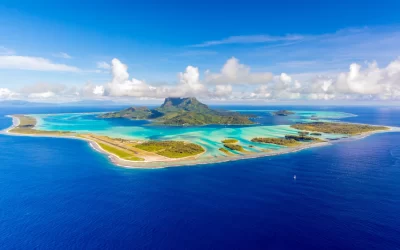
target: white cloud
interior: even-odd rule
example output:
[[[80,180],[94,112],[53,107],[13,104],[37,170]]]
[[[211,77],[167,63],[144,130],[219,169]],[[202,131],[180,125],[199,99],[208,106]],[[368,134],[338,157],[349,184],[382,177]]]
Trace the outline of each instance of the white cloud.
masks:
[[[184,72],[178,73],[178,83],[175,85],[162,85],[153,86],[148,84],[143,81],[133,78],[129,81],[129,75],[127,71],[127,66],[115,58],[112,63],[113,80],[106,86],[105,94],[112,96],[128,96],[154,98],[162,98],[170,96],[180,97],[191,96],[195,96],[205,98],[225,98],[232,94],[233,90],[232,84],[257,84],[269,82],[274,77],[270,72],[256,73],[252,73],[249,67],[240,63],[236,58],[230,58],[222,68],[220,74],[214,74],[207,72],[204,81],[200,80],[199,68],[188,65]],[[210,90],[206,84],[213,86]]]
[[[0,99],[11,99],[19,96],[18,95],[18,94],[6,88],[0,88]]]
[[[79,93],[85,89],[86,85],[80,88],[73,86],[68,86],[63,84],[51,83],[37,83],[35,84],[27,85],[20,89],[19,93],[22,97],[27,98],[33,100],[37,100],[41,101],[43,100],[51,102],[60,102],[76,100],[78,96],[83,98],[87,96]],[[94,96],[93,94],[89,96]]]
[[[70,93],[75,92],[75,95],[77,95],[82,98],[96,98],[104,95],[105,90],[104,86],[100,85],[95,85],[91,84],[93,83],[87,82],[80,88],[74,90],[76,91],[72,91],[71,89]]]
[[[233,90],[232,85],[216,85],[213,94],[216,97],[229,97],[232,93]]]
[[[205,85],[201,82],[200,77],[199,68],[191,66],[187,66],[184,72],[178,73],[178,81],[179,81],[177,85],[171,88],[167,89],[171,96],[179,97],[180,96],[186,97],[190,96],[205,97],[210,97],[210,92]]]
[[[208,41],[198,44],[190,46],[193,47],[206,47],[218,45],[231,44],[249,44],[264,43],[288,41],[294,41],[303,39],[303,36],[297,35],[274,36],[269,35],[252,35],[248,36],[232,36],[224,39],[218,40]]]
[[[125,96],[147,98],[181,97],[188,96],[209,96],[209,90],[200,82],[200,76],[198,68],[192,66],[188,66],[185,71],[178,74],[178,83],[174,85],[160,85],[154,86],[146,83],[146,82],[133,78],[129,80],[129,75],[127,70],[127,66],[117,59],[112,59],[112,73],[113,77],[112,81],[107,84],[105,89],[104,94],[110,96]]]
[[[379,68],[377,62],[371,62],[364,70],[360,64],[354,63],[350,65],[348,72],[343,72],[334,77],[317,76],[301,83],[297,80],[293,81],[292,77],[284,73],[276,77],[272,83],[264,85],[254,91],[250,96],[256,99],[260,99],[267,98],[275,100],[297,99],[326,100],[400,100],[400,58],[390,63],[385,67]]]
[[[186,67],[185,71],[178,73],[178,80],[173,84],[150,84],[142,80],[130,77],[127,66],[117,59],[112,60],[111,64],[112,80],[103,85],[87,83],[80,87],[71,87],[61,84],[40,83],[27,86],[21,89],[18,94],[8,89],[0,88],[0,99],[22,98],[56,100],[97,99],[111,99],[116,97],[137,98],[141,100],[158,99],[169,97],[184,97],[193,96],[208,99],[220,100],[273,101],[299,100],[303,101],[312,100],[379,100],[400,101],[400,58],[391,62],[385,67],[380,68],[376,62],[372,62],[366,67],[353,63],[347,72],[342,72],[335,75],[318,75],[300,79],[295,75],[283,73],[274,76],[270,73],[252,73],[249,67],[240,63],[236,58],[232,58],[227,61],[218,74],[206,73],[203,80],[198,68],[190,65]],[[240,83],[252,83],[244,85]]]
[[[379,68],[377,63],[375,62],[370,63],[366,69],[362,70],[361,65],[354,63],[350,65],[349,72],[339,74],[335,84],[336,91],[345,94],[364,95],[382,99],[396,99],[400,97],[400,58],[390,63],[386,68]]]
[[[7,69],[35,70],[36,71],[53,71],[72,72],[76,72],[81,71],[77,67],[61,64],[54,63],[47,59],[39,57],[20,56],[12,55],[7,56],[0,56],[0,68]]]
[[[96,95],[101,96],[103,95],[105,91],[104,86],[95,86],[95,88],[93,90],[93,94]]]
[[[111,67],[111,65],[106,62],[102,61],[98,62],[97,63],[97,68],[102,69],[110,69]]]
[[[45,99],[53,97],[57,96],[56,95],[56,94],[50,91],[46,91],[48,92],[37,93],[33,93],[28,95],[28,98],[35,99]]]
[[[112,96],[123,96],[144,97],[155,97],[157,94],[157,88],[152,86],[148,85],[143,81],[133,78],[129,81],[128,67],[119,60],[115,58],[112,61],[112,77],[113,75],[112,81],[108,83],[106,87],[105,94]]]
[[[220,73],[214,74],[215,73],[206,72],[206,77],[205,82],[211,84],[264,84],[272,80],[273,74],[269,72],[252,73],[250,67],[240,63],[238,59],[234,57],[230,58],[221,69]]]
[[[113,81],[118,82],[124,82],[128,80],[129,76],[129,74],[127,70],[128,69],[127,65],[124,64],[119,60],[115,58],[112,61],[112,67]],[[133,81],[137,81],[135,78]]]
[[[205,91],[205,87],[204,86],[200,81],[200,76],[199,71],[197,67],[189,66],[188,65],[184,73],[179,73],[179,82],[184,91],[192,93],[197,93]],[[179,87],[178,90],[180,89]]]
[[[192,86],[198,86],[200,81],[199,79],[200,77],[199,71],[197,67],[189,66],[188,66],[183,74],[181,71],[178,75],[179,79],[181,84]]]
[[[53,54],[54,57],[57,57],[67,59],[73,59],[71,58],[73,57],[68,54],[64,52],[61,52]]]
[[[285,83],[290,83],[292,80],[292,78],[288,75],[285,73],[281,73],[280,78],[281,81]]]

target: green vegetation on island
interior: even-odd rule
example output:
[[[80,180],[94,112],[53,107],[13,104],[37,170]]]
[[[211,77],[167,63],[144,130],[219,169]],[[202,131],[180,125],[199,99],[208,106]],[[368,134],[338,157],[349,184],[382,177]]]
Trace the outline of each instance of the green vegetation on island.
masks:
[[[306,131],[300,131],[298,132],[299,136],[306,136],[310,134],[310,132]]]
[[[205,152],[204,148],[196,144],[179,141],[147,141],[136,145],[136,147],[145,151],[152,152],[164,156],[171,158],[179,158],[198,155]]]
[[[383,130],[387,130],[390,128],[383,126],[374,126],[362,124],[339,123],[321,122],[315,122],[311,123],[304,123],[294,124],[290,127],[301,130],[306,130],[316,132],[339,134],[356,135],[368,132],[379,131]]]
[[[253,142],[264,143],[273,144],[290,147],[300,146],[298,145],[302,144],[298,141],[294,139],[280,138],[261,137],[257,137],[250,140]]]
[[[285,135],[285,139],[291,140],[291,139],[301,142],[318,141],[323,141],[322,139],[314,137],[301,135]]]
[[[246,152],[243,148],[243,147],[237,144],[227,143],[225,143],[224,146],[225,147],[232,150],[242,152]]]
[[[153,119],[154,119],[161,116],[163,114],[155,110],[151,110],[146,107],[131,107],[121,111],[108,113],[101,115],[102,118],[126,118],[138,120]]]
[[[130,152],[122,149],[118,147],[112,146],[111,145],[99,142],[96,143],[104,150],[108,152],[116,155],[121,158],[126,160],[137,161],[144,161],[144,159],[136,156],[134,155]]]
[[[12,133],[45,136],[68,136],[75,137],[95,142],[100,148],[109,153],[117,156],[122,159],[133,161],[155,161],[164,160],[168,158],[180,158],[197,155],[206,151],[205,149],[198,145],[192,143],[188,143],[180,141],[157,141],[142,142],[120,138],[114,138],[106,136],[87,133],[80,134],[67,131],[46,131],[38,130],[34,128],[37,123],[36,119],[34,117],[23,115],[13,115],[13,117],[19,121],[18,125],[9,130]]]
[[[280,145],[283,146],[292,147],[297,146],[301,144],[301,142],[321,142],[325,141],[321,139],[316,137],[309,136],[310,133],[306,131],[300,131],[299,130],[298,135],[287,135],[286,134],[284,138],[278,138],[258,137],[254,138],[250,141],[254,142],[265,143]]]
[[[237,139],[229,138],[222,140],[222,143],[228,144],[231,143],[236,143],[239,141]]]
[[[274,116],[286,116],[295,114],[296,113],[291,111],[285,110],[279,110],[277,111],[276,111],[270,113]]]
[[[120,118],[148,120],[152,120],[154,124],[159,125],[186,126],[195,125],[207,125],[211,124],[230,125],[245,125],[254,124],[250,119],[249,121],[250,116],[242,115],[236,112],[220,111],[211,109],[206,105],[200,102],[194,97],[188,98],[166,98],[163,104],[158,108],[154,109],[150,109],[143,107],[133,107],[117,112],[106,113],[99,116],[102,118]]]
[[[225,148],[219,148],[219,152],[220,151],[228,155],[232,155],[232,153],[228,150]]]
[[[288,139],[293,139],[300,142],[307,142],[314,141],[318,142],[319,141],[323,141],[323,140],[317,137],[313,137],[309,135],[311,135],[310,132],[304,131],[300,131],[299,130],[298,135],[285,135],[285,138]],[[320,133],[319,135],[321,135]]]
[[[318,132],[312,132],[314,133],[310,133],[310,135],[315,136],[321,136],[322,134]]]

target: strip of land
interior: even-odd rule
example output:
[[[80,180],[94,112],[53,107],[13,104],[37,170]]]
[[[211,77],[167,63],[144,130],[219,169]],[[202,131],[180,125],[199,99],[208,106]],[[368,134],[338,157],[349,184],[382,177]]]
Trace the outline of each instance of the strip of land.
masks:
[[[76,138],[92,142],[96,149],[121,160],[135,162],[156,162],[160,161],[165,162],[176,160],[195,158],[205,152],[205,149],[198,145],[192,143],[180,141],[147,141],[129,140],[121,138],[112,138],[107,136],[88,133],[77,133],[66,131],[51,131],[39,130],[35,128],[37,122],[35,118],[27,115],[13,115],[14,125],[6,132],[13,134],[36,136],[63,137]]]
[[[389,130],[389,127],[381,126],[375,126],[363,124],[340,123],[332,122],[333,123],[327,122],[314,122],[312,123],[303,123],[291,125],[291,127],[299,130],[303,130],[315,132],[335,134],[358,135],[359,135],[376,131],[382,131]]]
[[[229,138],[222,140],[222,143],[228,143],[233,144],[231,143],[236,143],[239,141],[237,139]]]

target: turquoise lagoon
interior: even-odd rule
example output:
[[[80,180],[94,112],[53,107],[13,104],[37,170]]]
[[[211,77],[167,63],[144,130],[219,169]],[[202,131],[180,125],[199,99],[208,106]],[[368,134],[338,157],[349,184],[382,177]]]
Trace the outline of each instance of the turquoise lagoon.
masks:
[[[221,141],[226,138],[236,138],[245,150],[256,153],[261,153],[267,150],[276,151],[287,147],[271,144],[252,143],[251,139],[255,137],[281,137],[291,134],[297,134],[298,130],[291,128],[289,124],[308,121],[313,117],[325,121],[332,121],[349,117],[354,115],[341,112],[311,111],[296,111],[296,115],[282,117],[270,115],[271,110],[236,110],[242,113],[251,113],[257,116],[254,120],[257,124],[249,126],[228,126],[216,125],[184,127],[158,126],[153,126],[149,121],[121,119],[104,119],[98,118],[99,113],[74,113],[52,114],[31,115],[38,120],[37,128],[42,130],[55,131],[67,131],[85,133],[92,133],[110,136],[110,137],[131,139],[138,140],[180,140],[189,141],[201,145],[208,151],[198,158],[204,160],[213,158],[228,157],[218,149],[224,146]],[[324,134],[320,137],[333,139],[345,137],[345,135]],[[232,151],[232,153],[240,156],[241,153]]]

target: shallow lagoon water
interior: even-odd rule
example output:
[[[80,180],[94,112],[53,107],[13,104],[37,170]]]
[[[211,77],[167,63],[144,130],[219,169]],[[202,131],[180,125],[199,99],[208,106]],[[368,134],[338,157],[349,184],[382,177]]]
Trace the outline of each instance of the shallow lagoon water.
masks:
[[[257,116],[254,120],[257,124],[248,126],[234,126],[216,125],[188,127],[180,126],[175,127],[167,126],[153,126],[149,121],[141,120],[113,119],[104,119],[98,118],[99,113],[73,113],[34,115],[38,120],[38,128],[44,130],[51,130],[81,132],[87,132],[105,135],[112,137],[133,139],[140,140],[180,140],[189,141],[200,145],[206,149],[206,153],[200,156],[198,160],[200,161],[210,157],[228,157],[218,149],[224,146],[221,141],[226,138],[233,138],[238,140],[240,144],[245,150],[256,153],[263,152],[263,150],[278,150],[285,147],[277,145],[250,142],[253,137],[283,137],[290,134],[297,134],[298,130],[291,128],[290,125],[297,122],[308,121],[312,117],[325,120],[331,120],[355,116],[352,114],[342,112],[324,111],[305,111],[301,110],[297,111],[295,115],[287,116],[271,116],[271,110],[237,110],[240,112],[253,114]],[[323,134],[321,138],[340,138],[345,135],[327,135]],[[238,152],[230,151],[235,154],[242,154]]]

